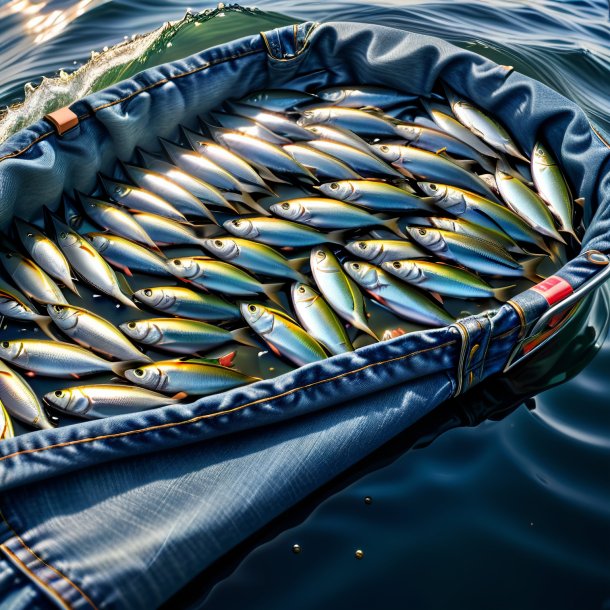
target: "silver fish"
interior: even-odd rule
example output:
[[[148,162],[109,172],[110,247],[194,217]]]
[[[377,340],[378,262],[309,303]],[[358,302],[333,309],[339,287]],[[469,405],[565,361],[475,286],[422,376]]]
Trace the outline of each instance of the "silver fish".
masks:
[[[341,160],[336,158],[331,155],[313,148],[308,144],[298,143],[300,144],[291,144],[283,146],[283,150],[288,153],[299,163],[313,172],[318,179],[358,179],[362,177],[359,174]]]
[[[239,309],[233,304],[215,295],[201,293],[188,288],[176,286],[166,286],[141,289],[135,292],[134,296],[142,303],[153,309],[181,317],[207,321],[223,321],[239,318]]]
[[[310,335],[328,350],[333,355],[339,354],[349,351],[353,351],[353,347],[344,327],[330,307],[315,289],[303,283],[297,282],[292,285],[291,293],[294,309],[300,322]]]
[[[354,133],[342,128],[330,125],[316,124],[304,126],[305,130],[310,133],[310,137],[315,137],[333,141],[349,145],[362,151],[368,153],[373,152],[373,150],[367,142]]]
[[[416,100],[417,96],[389,88],[373,86],[359,86],[338,86],[328,87],[318,91],[317,94],[322,100],[329,102],[337,106],[357,108],[369,107],[382,108],[404,104]]]
[[[276,113],[272,111],[237,102],[230,102],[226,104],[228,112],[248,118],[264,126],[273,132],[287,138],[294,139],[307,139],[311,137],[311,134],[281,113]]]
[[[47,417],[38,398],[27,382],[16,372],[9,368],[0,360],[0,401],[8,413],[14,418],[38,429],[52,429],[53,427]]]
[[[345,274],[335,255],[325,246],[312,249],[310,258],[311,270],[317,286],[326,300],[337,314],[356,328],[368,334],[377,339],[376,335],[370,328],[367,321],[363,296],[357,286],[351,278]]]
[[[417,259],[430,257],[430,254],[418,246],[409,241],[403,240],[367,239],[347,243],[345,247],[350,253],[375,265],[380,267],[385,261],[401,260],[415,258]]]
[[[369,263],[356,261],[350,261],[343,264],[348,275],[370,294],[375,300],[394,313],[403,318],[422,325],[437,327],[453,324],[454,320],[446,311],[418,291],[410,287],[381,269]]]
[[[336,107],[321,106],[317,107],[309,107],[301,112],[301,118],[296,122],[303,127],[313,124],[328,124],[346,129],[355,133],[360,136],[376,138],[396,137],[398,133],[393,123],[378,115],[357,109]]]
[[[224,128],[242,133],[263,140],[272,144],[281,145],[289,143],[290,139],[277,134],[263,125],[247,117],[234,115],[221,112],[211,112],[210,114],[219,126]]]
[[[59,389],[45,394],[43,398],[47,404],[66,413],[85,419],[96,419],[131,413],[178,403],[181,397],[174,398],[143,388],[135,387],[123,384],[99,384]]]
[[[120,283],[124,283],[126,290],[128,287],[125,282],[120,282],[118,277],[102,257],[85,238],[76,233],[55,217],[51,217],[55,231],[57,242],[73,269],[82,277],[85,282],[104,293],[114,298],[124,305],[138,309],[130,298],[123,293],[120,287]]]
[[[300,366],[321,360],[327,357],[325,352],[321,345],[284,313],[260,304],[244,302],[240,306],[242,315],[248,324],[269,346],[276,355],[284,357]]]
[[[197,225],[183,224],[154,214],[144,213],[134,213],[133,217],[136,221],[146,232],[157,245],[201,245],[202,241],[206,235],[212,235],[216,233],[219,228],[215,225]]]
[[[277,112],[286,112],[297,108],[306,104],[310,104],[318,99],[317,96],[300,91],[285,89],[268,89],[254,92],[245,96],[240,100],[242,103],[268,109]]]
[[[110,357],[125,361],[150,361],[149,357],[141,352],[112,324],[98,315],[79,307],[68,305],[48,305],[47,310],[57,327],[74,341],[84,347],[89,348]]]
[[[12,422],[9,414],[2,403],[0,401],[0,440],[4,440],[14,437],[14,430]]]
[[[14,221],[17,232],[24,246],[34,262],[35,262],[50,276],[59,281],[78,296],[79,294],[72,279],[69,265],[65,257],[57,245],[35,226],[21,219],[16,217]]]
[[[182,392],[187,395],[208,395],[222,392],[260,380],[229,368],[204,361],[195,359],[186,361],[178,360],[169,360],[157,362],[134,369],[125,371],[125,377],[133,383],[155,391],[171,393]]]

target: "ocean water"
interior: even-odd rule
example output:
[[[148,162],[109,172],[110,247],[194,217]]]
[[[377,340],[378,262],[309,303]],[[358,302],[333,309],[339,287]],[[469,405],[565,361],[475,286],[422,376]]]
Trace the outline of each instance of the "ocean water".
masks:
[[[562,336],[533,362],[506,377],[490,380],[466,395],[443,406],[222,559],[166,605],[167,609],[183,608],[271,610],[323,608],[502,609],[610,609],[610,343],[607,339],[608,287],[589,300]],[[549,85],[580,104],[601,134],[610,134],[610,61],[608,4],[601,1],[506,0],[381,3],[332,2],[322,3],[261,2],[258,11],[233,12],[220,10],[160,28],[163,22],[181,20],[187,11],[215,10],[215,5],[162,0],[15,0],[0,2],[0,105],[14,105],[27,96],[24,108],[8,110],[0,124],[0,140],[57,105],[151,65],[178,57],[221,41],[298,20],[347,20],[376,23],[440,37],[508,65]]]

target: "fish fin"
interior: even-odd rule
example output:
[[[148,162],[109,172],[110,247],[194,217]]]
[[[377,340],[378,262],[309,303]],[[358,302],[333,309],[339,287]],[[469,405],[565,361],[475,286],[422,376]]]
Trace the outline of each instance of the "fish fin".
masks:
[[[458,166],[469,171],[472,171],[474,166],[478,165],[477,161],[469,159],[457,159],[454,157],[447,155],[443,155],[453,163]]]
[[[43,332],[50,338],[55,341],[62,341],[53,333],[52,328],[53,322],[52,318],[45,316],[41,316],[35,319],[36,323]]]
[[[251,347],[258,348],[260,349],[261,345],[255,338],[253,338],[249,328],[245,327],[246,328],[240,328],[230,331],[233,340],[241,344]]]
[[[221,366],[229,368],[234,366],[234,360],[236,353],[235,351],[232,351],[218,358],[218,364]]]
[[[402,238],[408,238],[408,236],[403,233],[398,224],[400,219],[399,217],[394,218],[382,221],[381,224],[390,230],[398,236]]]
[[[282,302],[279,297],[278,292],[283,289],[284,285],[283,283],[273,283],[269,284],[262,284],[264,294],[266,295],[269,300],[283,308]]]
[[[185,392],[180,392],[176,394],[172,396],[171,395],[171,400],[178,402],[188,397],[188,394]]]
[[[393,167],[399,171],[402,175],[408,178],[413,180],[417,180],[416,176],[410,171],[404,167],[401,166],[395,163],[392,163]]]
[[[283,357],[282,356],[282,355],[278,348],[271,344],[272,343],[267,343],[267,345],[273,354],[279,358]]]
[[[444,300],[441,294],[437,292],[431,292],[433,291],[429,292],[430,295],[441,304],[444,304]]]
[[[249,195],[245,192],[243,195],[243,204],[249,208],[267,217],[271,216],[270,212],[257,202]]]
[[[557,242],[553,242],[549,248],[548,252],[551,260],[557,267],[560,267],[567,263],[567,256],[566,249],[561,244]]]
[[[129,297],[133,296],[134,292],[124,276],[120,274],[115,274],[118,282],[119,288],[125,295]]]
[[[574,203],[575,203],[581,207],[584,207],[585,203],[585,199],[584,197],[580,197],[576,199],[574,199]]]
[[[192,227],[195,231],[197,236],[200,238],[205,239],[223,234],[224,232],[223,228],[217,225],[211,224],[203,224],[199,225],[192,225]]]
[[[559,232],[568,235],[574,239],[580,246],[581,242],[581,241],[574,231],[575,230],[571,228],[569,229],[560,229]]]
[[[345,237],[349,230],[344,229],[338,230],[330,232],[326,234],[327,241],[339,245],[344,245],[346,240]]]
[[[516,285],[512,285],[493,289],[494,298],[501,302],[506,302],[512,295],[513,290],[516,288]]]
[[[366,323],[356,320],[357,321],[352,321],[352,325],[363,332],[369,335],[376,340],[379,341],[379,337],[376,334]]]
[[[132,360],[126,361],[114,362],[110,363],[110,367],[113,373],[118,376],[122,378],[127,370],[138,367],[143,364],[143,360]]]
[[[537,271],[538,266],[545,260],[546,256],[534,256],[519,262],[521,265],[524,272],[523,276],[533,282],[537,283],[547,278],[538,274]]]
[[[122,265],[117,265],[117,268],[121,270],[121,272],[128,276],[129,277],[133,277],[133,274],[131,270],[127,267]]]
[[[300,271],[302,267],[310,261],[310,256],[300,257],[291,259],[287,259],[289,265],[292,269],[296,271]]]

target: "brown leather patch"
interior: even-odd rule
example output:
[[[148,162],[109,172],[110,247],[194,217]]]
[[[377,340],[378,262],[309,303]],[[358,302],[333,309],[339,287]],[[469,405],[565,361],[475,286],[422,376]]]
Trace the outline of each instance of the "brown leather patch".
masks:
[[[61,135],[78,125],[78,117],[69,107],[63,107],[44,116],[54,125],[54,126],[58,134]]]

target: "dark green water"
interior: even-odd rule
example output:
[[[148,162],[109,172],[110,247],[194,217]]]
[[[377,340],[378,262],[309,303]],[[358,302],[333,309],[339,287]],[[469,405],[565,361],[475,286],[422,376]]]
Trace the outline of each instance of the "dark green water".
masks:
[[[505,378],[493,379],[454,402],[445,405],[223,559],[166,606],[217,609],[401,608],[538,609],[610,609],[610,342],[606,340],[608,312],[605,293],[590,302],[570,328],[534,362]],[[98,61],[64,84],[53,82],[28,113],[12,117],[14,128],[31,120],[55,98],[64,100],[158,62],[172,59],[220,41],[293,21],[279,14],[291,14],[298,20],[351,20],[378,23],[442,37],[537,78],[579,103],[602,133],[609,133],[610,82],[608,5],[600,1],[509,1],[470,2],[448,1],[379,6],[361,3],[314,3],[262,2],[258,8],[278,11],[273,15],[228,12],[211,20],[188,18],[185,23],[110,52],[114,65]],[[77,16],[74,2],[53,0],[34,14],[15,2],[0,2],[0,59],[0,99],[9,104],[21,98],[24,83],[76,68],[97,51],[184,15],[187,4],[168,1],[92,1]],[[60,10],[66,19],[42,29],[30,20]],[[292,553],[293,544],[301,545],[301,553]],[[205,4],[192,9],[214,8]]]

